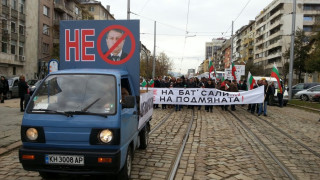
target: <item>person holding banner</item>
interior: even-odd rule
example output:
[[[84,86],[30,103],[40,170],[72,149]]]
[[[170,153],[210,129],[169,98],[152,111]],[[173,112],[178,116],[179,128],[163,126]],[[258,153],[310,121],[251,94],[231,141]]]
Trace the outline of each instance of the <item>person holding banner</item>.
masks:
[[[262,113],[262,108],[264,108],[263,112],[264,116],[267,116],[267,104],[270,94],[272,94],[272,90],[269,86],[267,80],[263,80],[262,83],[264,86],[264,93],[265,95],[263,103],[260,104],[258,115],[259,117]]]
[[[206,85],[205,83],[205,88],[215,88],[215,86],[212,80],[209,78],[207,81]],[[208,111],[213,112],[213,105],[206,105],[205,108],[207,112],[210,112]]]
[[[109,50],[114,46],[124,33],[124,31],[120,29],[112,29],[106,33],[106,39],[107,45]],[[126,40],[122,40],[118,46],[116,47],[115,48],[107,58],[113,61],[119,61],[127,57],[127,53],[123,52],[123,49],[122,51],[125,41]]]
[[[174,85],[174,88],[183,88],[184,86],[182,82],[182,79],[180,78],[179,77]],[[175,106],[175,111],[181,111],[181,105],[177,104]]]

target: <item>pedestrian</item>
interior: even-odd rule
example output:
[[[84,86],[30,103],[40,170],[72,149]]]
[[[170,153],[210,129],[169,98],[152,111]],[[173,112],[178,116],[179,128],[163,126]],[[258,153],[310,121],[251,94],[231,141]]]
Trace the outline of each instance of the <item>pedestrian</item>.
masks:
[[[229,88],[229,92],[239,92],[237,84],[237,81],[235,80],[233,80],[231,84],[229,80],[229,84],[227,85],[231,86]],[[236,109],[234,104],[232,104],[231,107],[231,111],[235,111]]]
[[[269,86],[267,80],[263,80],[262,83],[264,86],[264,96],[265,94],[264,102],[260,104],[258,116],[260,116],[262,113],[262,109],[263,107],[263,112],[264,116],[267,116],[267,103],[269,98],[272,93],[272,89]]]
[[[167,77],[165,77],[165,80],[161,82],[160,83],[160,87],[163,88],[169,88],[170,86],[169,78]],[[162,104],[162,109],[167,109],[167,104]]]
[[[28,86],[25,80],[25,76],[21,75],[19,78],[18,89],[19,89],[20,105],[20,111],[23,112],[24,112],[24,108],[26,105],[25,103],[24,105],[25,96],[28,92]]]
[[[209,78],[207,81],[206,85],[205,83],[205,88],[211,88],[211,89],[215,88],[215,86],[212,80]],[[207,112],[210,112],[208,111],[213,112],[213,105],[206,105],[205,108]]]
[[[1,99],[1,103],[4,103],[4,100],[7,95],[7,94],[9,91],[9,84],[7,79],[3,76],[1,76],[1,81],[3,85],[3,98]]]
[[[196,88],[196,83],[195,83],[193,78],[190,78],[188,82],[187,83],[187,88]],[[194,109],[194,105],[188,105],[188,109]]]
[[[278,87],[277,92],[278,101],[279,103],[279,107],[282,108],[283,106],[283,91],[281,93],[280,88],[281,87]],[[281,82],[280,80],[280,84],[282,88],[282,90],[284,89],[283,86],[282,80]]]
[[[184,86],[182,82],[182,79],[181,78],[177,78],[175,85],[174,83],[174,88],[183,88]],[[181,105],[177,104],[175,106],[175,111],[181,111]]]

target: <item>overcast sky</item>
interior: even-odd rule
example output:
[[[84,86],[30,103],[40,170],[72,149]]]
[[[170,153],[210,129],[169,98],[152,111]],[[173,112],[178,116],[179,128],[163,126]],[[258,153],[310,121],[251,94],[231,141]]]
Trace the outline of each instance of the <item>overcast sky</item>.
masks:
[[[253,20],[272,0],[183,0],[131,0],[131,12],[139,15],[130,14],[130,19],[140,19],[140,40],[153,54],[154,44],[154,21],[157,21],[156,53],[164,52],[174,64],[173,71],[176,72],[187,73],[187,69],[193,68],[198,69],[198,67],[205,57],[205,42],[209,42],[214,38],[224,37],[229,38],[231,34],[231,24],[234,19],[234,32],[243,26],[248,24],[249,20]],[[127,0],[101,0],[103,6],[110,5],[110,11],[117,20],[123,19],[127,19]],[[190,1],[189,11],[188,15],[188,4]],[[189,32],[186,39],[186,30]]]

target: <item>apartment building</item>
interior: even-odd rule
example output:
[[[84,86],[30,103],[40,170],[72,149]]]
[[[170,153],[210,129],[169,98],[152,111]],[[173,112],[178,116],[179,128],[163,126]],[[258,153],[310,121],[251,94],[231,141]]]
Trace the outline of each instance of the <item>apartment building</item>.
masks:
[[[267,74],[269,75],[274,63],[278,66],[281,75],[283,64],[288,61],[288,59],[284,59],[283,55],[286,50],[290,48],[291,36],[290,38],[292,23],[292,0],[274,0],[256,17],[255,22],[255,34],[254,57],[254,63],[260,65],[264,66]],[[313,24],[317,17],[320,13],[320,0],[297,0],[296,15],[296,29],[300,28],[307,32],[311,33]]]
[[[231,46],[231,39],[230,39],[223,41],[221,48],[218,50],[214,63],[216,70],[220,71],[224,71],[226,69],[224,68],[229,68],[230,64]]]
[[[1,49],[0,56],[0,74],[8,77],[17,76],[24,73],[24,66],[28,63],[25,55],[26,45],[26,4],[25,0],[2,0],[0,8],[1,25],[0,34],[1,39],[0,48]]]
[[[206,45],[205,50],[205,59],[210,59],[210,58],[215,56],[225,40],[224,38],[219,38],[215,39],[211,39],[213,40],[210,42],[206,42],[205,47]]]
[[[247,63],[247,61],[253,61],[254,57],[254,44],[255,26],[255,21],[250,21],[248,25],[240,32],[242,37],[241,46],[243,47],[240,51],[240,64]]]
[[[90,0],[79,0],[80,2],[91,15],[93,15],[94,20],[115,20],[114,16],[111,14],[110,13],[110,5],[108,5],[105,7],[102,5],[100,1]]]

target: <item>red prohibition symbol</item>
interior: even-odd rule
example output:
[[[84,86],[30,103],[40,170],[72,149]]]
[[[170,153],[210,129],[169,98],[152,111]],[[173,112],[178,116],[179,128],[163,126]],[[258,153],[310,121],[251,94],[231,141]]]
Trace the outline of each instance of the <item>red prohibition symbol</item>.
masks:
[[[106,62],[110,64],[117,65],[118,65],[122,64],[126,62],[133,56],[135,50],[136,42],[135,44],[135,39],[131,31],[127,28],[121,25],[112,25],[107,27],[99,34],[97,44],[98,52],[101,58]],[[110,59],[108,59],[108,57],[111,53],[128,35],[131,41],[131,47],[130,51],[127,56],[123,59],[119,61],[114,61]],[[124,33],[118,41],[105,53],[102,52],[101,45],[101,40],[105,39],[104,38],[104,35],[109,31],[113,29],[120,29],[124,31]]]

